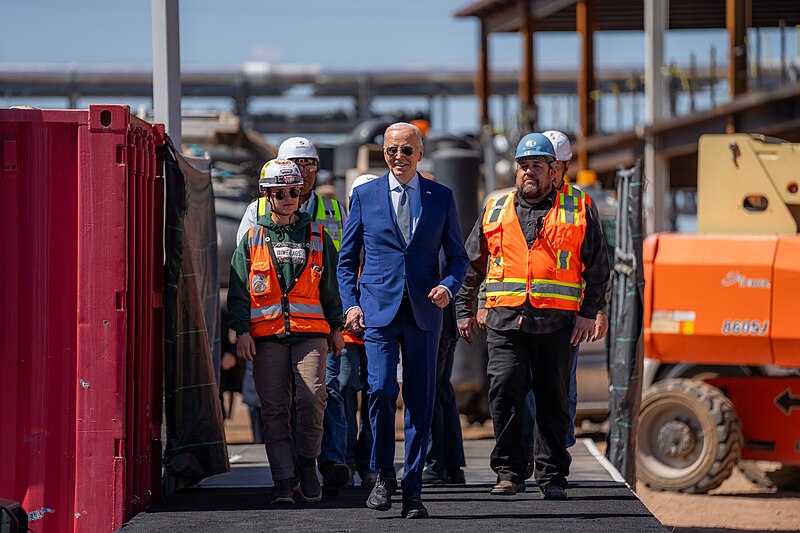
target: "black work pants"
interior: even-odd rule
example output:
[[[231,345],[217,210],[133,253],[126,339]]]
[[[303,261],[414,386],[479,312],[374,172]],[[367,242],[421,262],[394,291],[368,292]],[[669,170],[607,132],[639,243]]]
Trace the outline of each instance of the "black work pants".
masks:
[[[461,468],[466,465],[463,444],[459,412],[455,392],[450,380],[452,373],[457,338],[443,333],[441,337],[437,356],[436,383],[436,398],[434,408],[430,442],[426,460],[426,467],[438,473],[444,477],[447,471]]]
[[[571,359],[573,355],[573,348],[569,341],[572,330],[572,326],[551,333],[541,334],[529,334],[514,330],[504,331],[488,329],[487,336],[489,355],[487,371],[489,380],[489,400],[495,435],[495,446],[491,454],[490,464],[500,480],[509,480],[523,484],[526,462],[523,432],[524,402],[527,393],[532,387],[536,404],[535,452],[535,479],[542,490],[551,483],[566,488],[570,461],[566,446],[569,424],[568,395]]]

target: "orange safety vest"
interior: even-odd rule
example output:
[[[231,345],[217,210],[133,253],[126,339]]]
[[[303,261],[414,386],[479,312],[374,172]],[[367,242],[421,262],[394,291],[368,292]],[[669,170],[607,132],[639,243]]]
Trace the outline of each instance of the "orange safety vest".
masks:
[[[248,230],[248,241],[250,257],[250,267],[249,280],[251,309],[250,330],[253,337],[298,333],[311,333],[330,334],[330,327],[325,318],[319,298],[319,285],[323,271],[323,227],[319,224],[312,224],[307,256],[299,276],[286,294],[282,293],[266,229],[258,224]]]
[[[583,295],[582,266],[580,252],[586,229],[586,212],[591,203],[591,198],[579,189],[565,184],[557,194],[553,207],[544,218],[540,232],[532,246],[528,248],[514,205],[515,191],[488,204],[482,221],[483,231],[487,240],[489,255],[486,283],[486,308],[522,306],[527,297],[533,307],[578,311]]]
[[[347,343],[364,344],[363,335],[363,331],[361,338],[356,337],[355,334],[343,328],[343,332],[344,342]],[[359,268],[359,277],[363,269],[363,266]]]
[[[364,342],[363,338],[357,338],[354,334],[350,332],[345,330],[346,331],[343,331],[344,342],[347,343],[364,344]]]

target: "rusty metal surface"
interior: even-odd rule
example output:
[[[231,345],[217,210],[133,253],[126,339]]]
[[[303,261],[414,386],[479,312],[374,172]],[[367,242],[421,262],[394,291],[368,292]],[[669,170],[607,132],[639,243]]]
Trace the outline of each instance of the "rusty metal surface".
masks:
[[[726,0],[708,0],[704,2],[693,0],[669,0],[669,30],[726,28]],[[596,31],[624,31],[643,30],[644,4],[641,0],[597,0]],[[522,27],[516,0],[481,0],[457,11],[455,17],[477,17],[486,20],[490,32],[516,32]],[[537,31],[576,31],[576,0],[531,0],[529,9],[534,18],[543,21]],[[800,24],[800,4],[794,0],[761,0],[747,3],[749,8],[749,27],[777,27],[781,18],[787,26]]]

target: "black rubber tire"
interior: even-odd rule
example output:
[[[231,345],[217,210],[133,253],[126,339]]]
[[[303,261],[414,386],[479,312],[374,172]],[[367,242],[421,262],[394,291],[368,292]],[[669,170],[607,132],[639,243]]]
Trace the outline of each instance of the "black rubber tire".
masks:
[[[717,487],[728,478],[739,460],[743,441],[740,424],[732,403],[720,390],[704,382],[685,379],[670,379],[655,384],[643,394],[639,419],[637,457],[637,478],[654,489],[700,494],[705,493]]]
[[[717,365],[685,362],[683,363],[665,364],[660,366],[655,381],[660,381],[668,379],[686,378],[698,381],[704,381],[718,377],[743,377],[760,376],[764,375],[759,367],[755,367],[740,365]],[[754,461],[741,460],[737,468],[748,480],[762,488],[776,488],[767,476],[763,467]]]

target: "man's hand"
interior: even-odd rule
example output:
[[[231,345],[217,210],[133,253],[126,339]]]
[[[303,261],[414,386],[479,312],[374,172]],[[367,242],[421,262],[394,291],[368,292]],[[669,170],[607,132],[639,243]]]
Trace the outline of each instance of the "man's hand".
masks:
[[[364,331],[365,326],[363,312],[360,307],[352,307],[347,313],[345,321],[345,328],[354,333],[360,333]]]
[[[237,338],[236,346],[237,354],[239,357],[249,361],[252,361],[256,353],[256,349],[254,341],[249,333],[244,333]]]
[[[460,336],[466,340],[470,344],[473,342],[474,336],[477,332],[477,321],[475,317],[463,318],[465,319],[458,320],[457,325]]]
[[[603,339],[607,334],[609,328],[608,315],[601,312],[597,314],[595,322],[594,332],[591,341]]]
[[[328,347],[334,358],[338,357],[344,348],[344,341],[343,334],[341,329],[335,329],[330,335],[328,341],[329,346]]]
[[[478,326],[485,331],[486,325],[486,320],[488,316],[488,309],[484,308],[479,308],[476,313],[476,318]]]
[[[444,308],[449,304],[450,300],[450,296],[447,290],[444,286],[439,285],[435,287],[429,292],[428,297],[433,304],[440,308]]]
[[[577,314],[574,327],[571,335],[570,342],[572,346],[576,346],[581,343],[589,340],[594,331],[595,325],[595,320],[582,317]]]

